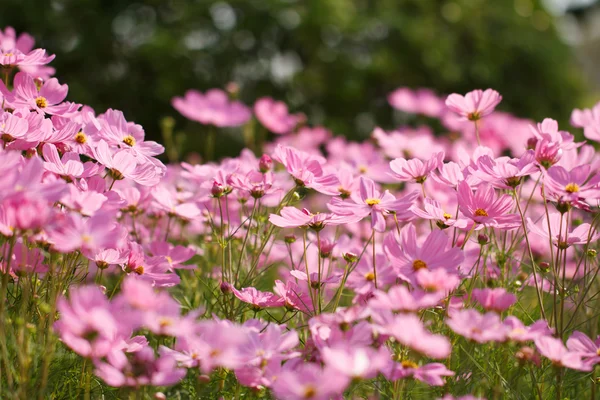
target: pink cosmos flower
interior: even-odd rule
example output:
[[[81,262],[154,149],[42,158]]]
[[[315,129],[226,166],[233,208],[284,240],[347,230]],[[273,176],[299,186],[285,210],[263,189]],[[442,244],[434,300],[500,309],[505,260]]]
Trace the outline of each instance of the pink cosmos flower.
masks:
[[[97,358],[106,356],[115,346],[121,328],[118,321],[114,316],[109,301],[97,286],[72,286],[69,291],[69,300],[63,297],[58,298],[57,308],[60,314],[60,319],[53,325],[64,343],[78,354],[84,357]]]
[[[254,106],[254,111],[257,118],[263,126],[264,126],[270,131],[276,134],[285,134],[291,132],[297,125],[305,120],[305,116],[302,114],[297,114],[293,115],[288,113],[288,109],[285,103],[280,101],[276,101],[269,97],[264,97],[257,100]]]
[[[516,296],[511,293],[507,293],[506,289],[502,288],[498,288],[490,289],[491,288],[479,289],[475,288],[472,293],[473,299],[477,302],[487,311],[494,311],[500,313],[506,310],[514,304],[517,300]]]
[[[569,171],[562,167],[557,165],[550,167],[544,177],[544,182],[548,189],[548,196],[560,203],[569,203],[584,209],[588,208],[584,200],[595,200],[600,198],[600,189],[597,187],[600,182],[600,173],[590,177],[591,165],[584,164],[576,167]]]
[[[439,183],[455,188],[461,180],[462,181],[468,179],[463,172],[463,168],[458,164],[451,161],[447,163],[441,163],[438,167],[438,171],[432,174],[432,179]]]
[[[124,149],[131,149],[136,153],[148,157],[158,155],[164,152],[164,147],[153,141],[144,141],[145,134],[143,128],[139,125],[126,121],[123,112],[118,110],[108,109],[105,113],[99,116],[96,120],[99,125],[98,137],[106,141],[110,146],[117,147]]]
[[[380,290],[374,291],[374,297],[368,303],[370,308],[404,312],[416,312],[425,309],[435,307],[445,297],[444,293],[438,292],[430,293],[417,289],[410,291],[405,285],[394,286],[386,293]]]
[[[334,174],[326,172],[323,167],[324,159],[294,149],[289,147],[282,147],[278,146],[273,154],[273,159],[284,165],[286,169],[294,179],[296,185],[311,188],[325,194],[332,195],[338,194],[337,189],[339,180]]]
[[[172,106],[188,119],[196,121],[206,125],[213,125],[219,127],[231,127],[245,124],[251,117],[251,112],[249,108],[239,101],[230,101],[226,92],[219,89],[210,89],[204,94],[195,90],[189,90],[185,93],[185,97],[176,97],[172,99]]]
[[[131,151],[126,149],[113,152],[104,140],[100,140],[97,145],[93,150],[94,157],[109,170],[114,180],[120,180],[126,178],[130,179],[141,185],[148,186],[153,186],[158,184],[162,175],[157,170],[152,163],[139,159]]]
[[[456,333],[466,338],[474,341],[478,343],[497,342],[501,342],[506,339],[507,329],[500,320],[498,314],[490,312],[485,314],[481,314],[477,311],[473,309],[466,309],[464,310],[456,311],[451,314],[450,318],[446,320],[446,324]]]
[[[271,214],[268,220],[274,225],[285,228],[308,227],[317,231],[322,229],[328,225],[337,225],[352,222],[354,222],[346,217],[327,213],[321,213],[313,214],[305,208],[301,210],[294,207],[284,207],[280,212],[281,215]]]
[[[600,103],[598,103],[591,109],[582,109],[584,110],[574,109],[571,115],[571,125],[577,127],[584,128],[584,136],[588,139],[596,141],[600,141]]]
[[[255,310],[259,310],[263,308],[284,306],[285,302],[281,297],[269,292],[262,292],[253,287],[244,288],[238,291],[233,285],[227,284],[232,293],[242,302],[250,304]]]
[[[472,121],[476,121],[493,112],[495,108],[502,100],[502,97],[496,90],[488,89],[484,91],[480,90],[475,90],[468,93],[464,96],[457,94],[452,94],[447,97],[445,104],[451,110],[464,118]]]
[[[413,215],[412,212],[413,203],[419,196],[417,190],[398,199],[387,190],[382,193],[377,190],[374,182],[368,178],[360,177],[360,192],[354,194],[347,200],[343,200],[339,198],[335,198],[326,206],[335,214],[345,216],[363,218],[370,214],[372,228],[379,232],[385,232],[385,217],[392,212],[396,213],[396,218],[400,220],[409,218]]]
[[[235,188],[247,192],[252,198],[259,199],[265,196],[275,193],[279,190],[273,183],[273,174],[270,172],[263,173],[259,171],[249,171],[246,175],[232,174],[228,180],[228,182]]]
[[[175,384],[185,377],[186,370],[178,366],[177,362],[171,354],[164,353],[156,357],[154,351],[151,347],[144,347],[138,351],[126,354],[120,353],[108,358],[108,362],[100,361],[96,361],[96,365],[95,374],[108,384],[115,387],[129,386],[134,387],[146,386],[150,385],[155,386],[170,386]]]
[[[587,223],[581,224],[574,228],[571,232],[567,232],[566,219],[557,212],[549,213],[548,219],[550,223],[550,230],[552,237],[552,243],[561,249],[565,249],[575,244],[595,243],[600,237],[600,233],[594,229]],[[548,222],[544,217],[539,224],[534,224],[530,218],[527,218],[527,228],[533,233],[541,237],[548,238],[550,237]]]
[[[420,247],[418,243],[415,226],[410,224],[402,228],[399,239],[392,235],[388,235],[384,241],[384,251],[398,272],[398,276],[414,284],[416,283],[416,273],[421,269],[435,270],[440,268],[453,273],[457,273],[458,269],[464,258],[463,252],[460,248],[450,247],[450,239],[444,232],[437,230],[431,232]]]
[[[328,400],[333,397],[341,395],[348,384],[350,380],[344,375],[340,374],[338,370],[327,366],[324,368],[312,363],[297,363],[295,364],[288,362],[284,366],[280,374],[273,384],[272,389],[274,394],[277,398],[289,400],[302,400],[306,399],[317,400]]]
[[[525,326],[519,319],[513,316],[509,316],[503,321],[503,325],[508,328],[507,334],[507,338],[513,341],[522,342],[533,340],[539,337],[545,336],[549,336],[553,334],[553,330],[548,326],[548,322],[544,320],[538,320],[529,326]]]
[[[444,101],[440,98],[432,91],[428,89],[418,89],[414,90],[404,87],[402,87],[397,89],[388,95],[388,101],[391,106],[406,113],[421,114],[431,117],[439,117],[442,113],[444,109]]]
[[[417,208],[413,208],[413,213],[419,217],[428,220],[435,220],[437,225],[441,230],[449,227],[455,227],[461,229],[467,229],[471,222],[459,215],[458,218],[444,211],[444,210],[439,202],[431,198],[425,198],[423,206],[424,210]]]
[[[474,195],[470,185],[465,181],[461,181],[458,186],[458,201],[460,211],[468,218],[477,224],[476,231],[486,226],[495,227],[501,229],[512,229],[521,225],[520,218],[517,214],[509,213],[514,204],[514,200],[511,196],[506,194],[498,196],[492,186],[487,184],[480,185]]]
[[[155,241],[150,244],[150,252],[155,257],[163,257],[168,264],[171,270],[176,269],[194,269],[195,265],[184,265],[183,263],[191,259],[196,254],[196,250],[192,248],[179,245],[175,246],[168,242],[164,241]]]
[[[455,373],[447,368],[444,364],[438,363],[431,363],[419,366],[418,364],[410,360],[403,360],[401,363],[392,363],[388,370],[383,373],[385,377],[393,381],[400,379],[414,378],[415,379],[433,386],[442,386],[445,384],[444,377],[455,376]]]
[[[33,49],[35,41],[32,36],[26,33],[22,33],[17,37],[15,30],[11,27],[6,27],[3,33],[0,29],[0,65],[6,68],[10,68],[17,66],[22,71],[26,72],[34,77],[39,77],[46,80],[55,73],[55,68],[44,66],[55,58],[55,55],[47,55],[45,49]]]
[[[61,86],[56,78],[52,78],[44,82],[42,86],[38,89],[31,76],[23,72],[18,72],[14,79],[14,88],[12,92],[8,90],[4,84],[0,81],[0,91],[14,108],[25,107],[36,111],[40,114],[46,114],[67,115],[76,111],[81,105],[70,103],[62,103],[68,92],[68,86],[65,84]]]
[[[444,151],[436,154],[426,161],[424,162],[418,158],[414,158],[407,160],[403,158],[399,158],[395,159],[390,162],[390,167],[393,173],[392,176],[401,181],[408,182],[424,183],[427,178],[431,173],[433,171],[443,164],[444,155]]]
[[[294,282],[289,280],[285,283],[277,279],[275,282],[274,292],[283,299],[285,307],[289,309],[296,309],[310,315],[312,306],[312,301],[309,295]]]
[[[590,365],[582,362],[582,354],[577,351],[569,351],[565,346],[561,340],[550,336],[543,336],[535,339],[534,341],[537,349],[541,355],[551,360],[554,365],[581,371],[589,371],[592,369]]]
[[[120,236],[120,228],[116,223],[114,215],[103,213],[98,213],[88,219],[75,214],[71,214],[62,221],[61,225],[54,227],[49,233],[49,238],[54,248],[62,252],[69,252],[78,249],[88,252],[94,252],[101,249],[118,247]]]
[[[584,366],[590,370],[597,364],[600,363],[600,335],[593,341],[586,335],[583,333],[575,330],[569,339],[568,339],[566,344],[569,352],[579,354],[583,359]]]
[[[488,182],[498,189],[513,189],[521,183],[523,178],[532,174],[539,170],[535,162],[535,155],[533,151],[529,150],[518,159],[501,158],[497,159],[493,159],[487,155],[477,158],[477,168],[472,171],[474,175],[483,181]]]
[[[17,114],[7,112],[3,112],[0,116],[0,137],[5,143],[9,143],[17,139],[24,139],[29,132],[29,123],[28,119],[22,117]]]
[[[200,209],[192,202],[186,202],[177,198],[177,193],[172,190],[170,190],[164,185],[158,185],[153,188],[151,193],[154,200],[154,204],[157,209],[165,211],[170,216],[177,217],[183,220],[192,220],[200,215]]]
[[[400,314],[395,316],[392,322],[387,324],[383,328],[383,332],[393,337],[400,343],[419,353],[431,358],[438,359],[447,358],[451,352],[451,345],[449,340],[445,336],[430,333],[424,326],[419,317],[414,314]]]
[[[326,365],[331,367],[347,378],[356,380],[361,379],[372,379],[391,362],[391,355],[389,350],[384,345],[376,350],[370,347],[359,347],[347,348],[341,347],[326,347],[321,350],[322,357]]]

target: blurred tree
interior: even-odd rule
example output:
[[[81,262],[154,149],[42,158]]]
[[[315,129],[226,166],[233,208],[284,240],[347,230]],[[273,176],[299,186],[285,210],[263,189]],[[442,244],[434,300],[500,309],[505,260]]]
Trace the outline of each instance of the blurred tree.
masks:
[[[159,139],[159,119],[168,115],[176,116],[178,130],[201,131],[202,127],[184,120],[170,105],[170,99],[190,88],[205,89],[224,86],[232,80],[241,86],[241,99],[251,105],[258,96],[269,95],[287,102],[292,109],[306,112],[311,122],[325,124],[335,132],[355,137],[368,135],[375,123],[389,128],[394,126],[393,112],[386,102],[386,95],[398,86],[431,87],[440,93],[465,92],[475,88],[493,87],[505,97],[500,109],[536,119],[551,116],[565,122],[581,95],[584,85],[567,46],[560,41],[553,27],[553,20],[541,7],[538,0],[256,0],[191,1],[180,0],[3,0],[0,26],[13,26],[19,32],[28,32],[36,37],[38,45],[58,55],[52,65],[56,67],[59,80],[70,85],[69,99],[90,105],[100,112],[109,107],[123,110],[127,118],[144,126],[149,137]]]

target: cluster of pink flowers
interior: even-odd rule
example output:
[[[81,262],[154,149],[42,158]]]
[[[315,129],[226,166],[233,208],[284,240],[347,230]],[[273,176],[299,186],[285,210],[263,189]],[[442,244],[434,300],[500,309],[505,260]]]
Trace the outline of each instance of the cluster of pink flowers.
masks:
[[[538,124],[495,111],[502,97],[491,89],[441,98],[429,90],[398,89],[388,101],[397,109],[438,119],[450,135],[435,135],[430,128],[404,126],[390,132],[377,128],[368,142],[350,142],[321,127],[309,127],[303,114],[290,114],[285,104],[265,97],[254,104],[254,117],[278,138],[264,145],[264,155],[245,149],[239,156],[205,164],[164,164],[156,158],[165,150],[160,144],[145,140],[143,128],[112,108],[98,115],[89,107],[66,101],[68,86],[53,78],[44,49],[32,50],[31,39],[8,30],[0,36],[1,64],[14,75],[9,84],[0,84],[3,105],[0,117],[1,160],[0,231],[4,242],[1,269],[9,284],[19,288],[32,278],[54,283],[57,277],[71,287],[58,297],[55,330],[64,345],[93,365],[95,375],[110,387],[170,387],[193,375],[197,380],[225,382],[228,373],[246,390],[266,390],[279,399],[338,399],[356,389],[372,393],[388,391],[398,397],[404,382],[416,382],[435,399],[470,398],[486,393],[471,366],[457,362],[463,347],[505,349],[513,359],[531,368],[552,364],[562,377],[565,368],[584,374],[600,363],[600,343],[575,327],[595,297],[597,223],[594,218],[600,199],[600,159],[590,144],[579,142],[550,118]],[[203,94],[192,90],[172,101],[175,108],[191,120],[218,127],[237,127],[253,119],[251,109],[217,88]],[[597,108],[573,112],[573,123],[591,140],[596,140]],[[451,380],[464,385],[457,393],[444,386]]]

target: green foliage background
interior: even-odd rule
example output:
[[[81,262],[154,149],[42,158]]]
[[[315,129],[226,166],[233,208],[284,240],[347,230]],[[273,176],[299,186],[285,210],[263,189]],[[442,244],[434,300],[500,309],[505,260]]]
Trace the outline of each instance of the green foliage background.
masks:
[[[184,130],[192,136],[203,127],[184,120],[170,105],[170,99],[190,88],[207,89],[235,81],[241,85],[241,98],[251,105],[258,96],[269,95],[286,101],[293,110],[306,112],[311,123],[324,123],[336,133],[357,137],[366,137],[375,123],[391,129],[398,121],[386,101],[386,95],[398,86],[431,87],[440,93],[465,92],[474,88],[495,88],[505,97],[500,109],[536,119],[552,116],[564,122],[582,97],[585,85],[567,46],[560,41],[553,27],[552,18],[540,8],[539,0],[234,0],[219,1],[151,0],[138,1],[114,0],[2,0],[0,26],[10,25],[35,36],[38,44],[58,55],[54,62],[59,80],[70,85],[69,99],[91,105],[99,112],[111,107],[124,110],[127,118],[143,125],[151,138],[160,140],[159,120],[165,115],[177,117],[177,130]],[[272,73],[273,58],[292,61],[298,70],[291,79],[276,79]]]

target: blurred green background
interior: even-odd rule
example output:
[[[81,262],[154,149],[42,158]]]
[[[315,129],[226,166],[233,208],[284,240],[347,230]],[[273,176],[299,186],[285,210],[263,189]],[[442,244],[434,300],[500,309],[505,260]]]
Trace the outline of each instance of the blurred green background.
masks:
[[[114,0],[1,0],[0,26],[12,26],[19,32],[28,32],[36,38],[36,44],[58,55],[51,65],[57,68],[56,76],[70,87],[69,99],[90,105],[99,113],[110,107],[123,110],[127,118],[143,125],[149,137],[160,141],[160,118],[166,116],[176,117],[176,131],[201,132],[202,127],[181,117],[170,105],[171,98],[193,88],[204,90],[234,81],[241,86],[240,98],[251,105],[257,97],[267,95],[286,101],[293,111],[304,111],[312,124],[324,124],[336,133],[356,138],[367,137],[375,124],[391,129],[400,120],[386,101],[387,94],[399,86],[430,87],[439,93],[466,92],[475,88],[495,88],[505,97],[499,109],[537,120],[550,116],[566,123],[573,107],[581,105],[589,86],[569,47],[559,37],[552,17],[537,0],[240,0],[214,1],[154,0],[136,1]]]

